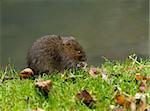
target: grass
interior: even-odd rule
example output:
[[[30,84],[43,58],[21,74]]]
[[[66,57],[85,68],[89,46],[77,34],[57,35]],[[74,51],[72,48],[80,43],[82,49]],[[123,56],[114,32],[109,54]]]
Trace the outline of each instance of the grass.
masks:
[[[18,71],[11,67],[8,67],[4,70],[0,70],[0,76],[1,80],[0,85],[0,111],[31,111],[31,109],[40,108],[41,108],[47,111],[88,111],[92,110],[84,104],[77,100],[75,96],[77,93],[84,89],[86,89],[97,100],[96,105],[96,109],[92,109],[98,111],[109,111],[110,104],[111,105],[119,106],[114,99],[114,87],[119,87],[121,92],[125,93],[129,95],[134,96],[139,90],[139,85],[140,83],[135,80],[135,74],[139,73],[142,75],[146,76],[150,76],[150,62],[149,60],[143,61],[142,59],[138,62],[136,58],[130,58],[121,63],[122,62],[115,61],[111,62],[107,60],[106,61],[101,67],[96,67],[98,68],[105,69],[108,78],[109,79],[105,80],[100,76],[94,78],[88,74],[89,73],[83,70],[73,70],[65,71],[64,74],[56,73],[50,75],[46,75],[40,76],[33,80],[33,79],[20,80]],[[35,84],[38,78],[39,79],[47,80],[49,79],[53,81],[53,86],[49,93],[48,98],[44,97],[35,87]],[[148,88],[149,89],[144,92],[148,95],[147,98],[147,104],[149,104],[150,106],[150,89]],[[65,81],[65,78],[69,76],[73,76],[75,77],[75,81],[69,80],[71,81]],[[16,79],[2,81],[5,75],[15,78]],[[147,86],[150,87],[150,81],[148,81]],[[141,66],[145,66],[144,68],[140,68]]]

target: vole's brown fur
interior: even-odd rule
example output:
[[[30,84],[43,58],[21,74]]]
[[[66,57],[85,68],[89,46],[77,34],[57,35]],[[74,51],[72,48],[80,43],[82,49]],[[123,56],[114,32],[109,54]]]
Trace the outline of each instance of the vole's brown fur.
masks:
[[[60,37],[56,35],[47,35],[37,40],[32,46],[29,50],[27,56],[27,61],[28,67],[32,69],[35,73],[41,72],[50,73],[56,71],[63,71],[66,69],[68,69],[74,67],[80,62],[86,61],[86,57],[85,53],[83,49],[77,41],[72,37]]]

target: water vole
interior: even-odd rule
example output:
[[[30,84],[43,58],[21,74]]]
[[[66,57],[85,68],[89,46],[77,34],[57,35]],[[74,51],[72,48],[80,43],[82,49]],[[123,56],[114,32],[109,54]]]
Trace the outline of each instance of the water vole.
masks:
[[[32,46],[29,50],[27,54],[27,63],[28,67],[32,69],[35,73],[43,72],[47,73],[51,73],[55,71],[59,71],[61,72],[67,69],[74,67],[76,67],[78,63],[86,61],[86,56],[84,51],[80,44],[73,38],[75,37],[62,37],[55,35],[47,35],[43,37],[34,42]]]

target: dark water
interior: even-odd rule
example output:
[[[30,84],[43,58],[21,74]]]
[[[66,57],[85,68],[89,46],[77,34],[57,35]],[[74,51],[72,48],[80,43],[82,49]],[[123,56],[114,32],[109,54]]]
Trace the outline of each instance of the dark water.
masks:
[[[122,60],[126,58],[130,54],[136,53],[138,55],[142,57],[148,57],[148,30],[149,10],[148,6],[149,4],[148,0],[1,0],[0,4],[1,12],[1,45],[0,50],[1,64],[4,66],[10,62],[15,65],[15,67],[19,69],[25,67],[25,58],[27,50],[36,39],[42,36],[49,34],[57,34],[67,36],[75,36],[77,40],[81,43],[87,53],[89,63],[95,65],[100,65],[103,55],[109,59],[113,59]]]

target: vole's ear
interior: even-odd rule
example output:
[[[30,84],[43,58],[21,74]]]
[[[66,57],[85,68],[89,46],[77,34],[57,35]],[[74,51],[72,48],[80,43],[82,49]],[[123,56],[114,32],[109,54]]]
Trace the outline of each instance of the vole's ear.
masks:
[[[62,39],[60,35],[56,36],[60,39]]]
[[[63,40],[63,45],[70,45],[70,41],[73,40],[75,40],[75,38],[71,36],[72,37],[66,37],[62,38]]]
[[[74,40],[76,39],[72,36],[68,37],[72,40]]]
[[[71,44],[70,43],[69,40],[64,40],[63,38],[63,45],[67,46]]]

